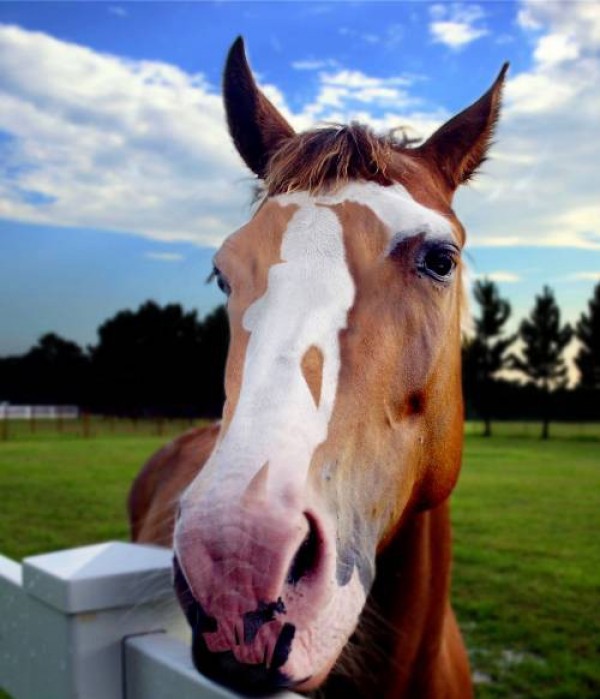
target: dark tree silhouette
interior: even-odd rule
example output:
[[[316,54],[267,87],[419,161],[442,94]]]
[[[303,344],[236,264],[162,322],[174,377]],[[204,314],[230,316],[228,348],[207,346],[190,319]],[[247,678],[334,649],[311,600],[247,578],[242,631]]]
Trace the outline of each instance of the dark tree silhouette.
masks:
[[[576,326],[576,335],[582,345],[575,359],[576,364],[580,372],[580,387],[586,389],[600,389],[600,283],[598,283],[588,304],[588,314],[583,313]]]
[[[82,348],[74,342],[60,337],[58,334],[50,332],[45,334],[39,338],[38,342],[29,351],[27,355],[32,359],[41,361],[50,364],[59,365],[63,363],[67,363],[81,361],[84,355]]]
[[[63,338],[54,333],[47,333],[40,338],[36,346],[32,348],[25,358],[26,365],[30,368],[38,386],[43,386],[43,402],[56,402],[62,404],[72,403],[81,404],[87,391],[87,387],[89,364],[89,358],[81,347],[74,342]]]
[[[220,306],[203,319],[201,330],[201,354],[196,360],[197,369],[202,375],[202,391],[199,397],[199,406],[202,414],[213,417],[221,415],[225,396],[224,389],[224,374],[229,342],[229,325],[227,313],[224,306]]]
[[[13,402],[36,403],[83,404],[87,389],[89,368],[89,358],[80,346],[53,333],[47,333],[39,338],[38,342],[23,356],[3,359],[0,373],[0,393]]]
[[[162,307],[149,300],[136,311],[121,311],[101,325],[98,331],[99,343],[91,349],[94,380],[94,401],[103,411],[130,414],[219,415],[223,399],[223,371],[227,342],[219,310],[200,323],[195,312],[187,312],[178,304],[170,304]]]
[[[200,329],[195,312],[185,313],[179,304],[170,304],[162,308],[149,300],[136,311],[124,310],[103,323],[98,330],[99,342],[92,350],[92,364],[96,381],[95,398],[102,408],[110,412],[140,414],[145,413],[160,414],[166,408],[173,410],[175,402],[181,410],[196,377],[184,375],[190,366],[192,354],[198,356],[200,345]]]
[[[511,309],[509,302],[501,298],[497,286],[493,281],[485,279],[474,283],[474,296],[479,308],[479,314],[475,319],[475,336],[463,343],[463,370],[465,393],[470,397],[481,414],[485,423],[484,436],[491,436],[492,432],[491,425],[493,406],[495,402],[495,375],[508,364],[507,350],[516,338],[514,334],[503,338],[504,326],[510,315]]]
[[[562,354],[573,333],[568,324],[561,326],[559,309],[551,287],[545,286],[541,295],[536,296],[534,306],[528,319],[523,320],[518,333],[524,344],[523,357],[512,355],[511,362],[513,367],[521,372],[542,391],[542,438],[547,439],[549,435],[549,426],[551,415],[551,391],[565,387],[567,382],[567,368]]]

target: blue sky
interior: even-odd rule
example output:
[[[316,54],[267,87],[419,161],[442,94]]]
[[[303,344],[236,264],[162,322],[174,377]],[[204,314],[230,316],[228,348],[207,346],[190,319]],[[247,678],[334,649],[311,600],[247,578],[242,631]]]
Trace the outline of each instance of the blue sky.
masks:
[[[96,326],[120,309],[137,306],[147,299],[180,302],[204,315],[221,300],[217,289],[204,283],[216,245],[248,218],[252,183],[225,132],[219,87],[225,52],[238,33],[245,37],[253,69],[266,92],[298,130],[321,121],[363,119],[382,131],[403,124],[422,138],[486,90],[505,59],[511,62],[504,113],[492,157],[473,186],[458,193],[455,207],[469,234],[468,257],[473,275],[491,275],[514,305],[515,322],[526,313],[545,282],[553,287],[568,319],[574,320],[583,309],[600,274],[600,144],[597,134],[600,112],[600,4],[590,2],[523,2],[439,3],[413,2],[232,2],[162,3],[158,2],[0,3],[0,304],[0,355],[24,351],[44,332],[52,330],[83,344],[94,343]]]

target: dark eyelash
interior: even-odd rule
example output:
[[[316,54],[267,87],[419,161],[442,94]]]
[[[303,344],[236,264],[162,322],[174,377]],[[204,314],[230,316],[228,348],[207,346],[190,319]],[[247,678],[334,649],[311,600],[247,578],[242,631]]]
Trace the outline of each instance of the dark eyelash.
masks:
[[[211,271],[206,278],[204,283],[207,284],[211,284],[215,279],[218,273],[217,269],[214,265]]]
[[[216,279],[219,289],[227,296],[229,296],[231,292],[231,288],[226,278],[216,266],[214,266],[211,272],[207,278],[206,283],[210,283]]]

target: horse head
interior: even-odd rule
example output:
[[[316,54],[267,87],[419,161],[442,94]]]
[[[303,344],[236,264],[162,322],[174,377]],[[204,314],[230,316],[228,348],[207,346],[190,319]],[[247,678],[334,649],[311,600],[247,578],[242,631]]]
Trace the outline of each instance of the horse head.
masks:
[[[460,360],[463,228],[452,208],[453,193],[472,175],[485,157],[499,112],[505,66],[492,86],[479,100],[446,123],[421,145],[415,146],[360,125],[332,126],[297,134],[255,84],[240,38],[230,50],[224,74],[224,94],[229,130],[239,154],[262,182],[262,198],[251,220],[227,239],[214,258],[214,273],[227,296],[231,338],[226,370],[226,402],[216,445],[206,464],[182,495],[175,530],[175,585],[193,632],[193,657],[198,670],[226,685],[254,694],[288,686],[307,692],[323,683],[356,627],[378,573],[378,561],[410,516],[446,501],[456,481],[461,463],[463,413]]]

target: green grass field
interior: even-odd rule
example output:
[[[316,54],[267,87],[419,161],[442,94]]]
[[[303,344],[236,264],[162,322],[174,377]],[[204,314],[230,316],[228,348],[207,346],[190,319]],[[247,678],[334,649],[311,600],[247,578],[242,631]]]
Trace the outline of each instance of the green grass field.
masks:
[[[600,446],[600,442],[560,439],[544,443],[536,439],[499,437],[488,440],[471,436],[467,441],[464,468],[454,496],[453,509],[455,552],[453,600],[471,652],[472,663],[486,681],[477,687],[480,699],[507,697],[577,699],[600,697]]]
[[[467,642],[478,681],[478,699],[598,699],[600,695],[600,425],[554,425],[555,438],[543,444],[537,437],[539,425],[495,425],[497,435],[490,439],[478,437],[479,425],[468,425],[464,466],[453,504],[455,555],[453,596],[455,605]],[[186,428],[188,423],[138,423],[92,420],[87,438],[81,425],[41,425],[13,424],[5,442],[0,435],[0,552],[15,557],[128,536],[124,505],[130,482],[144,460],[170,436]]]

